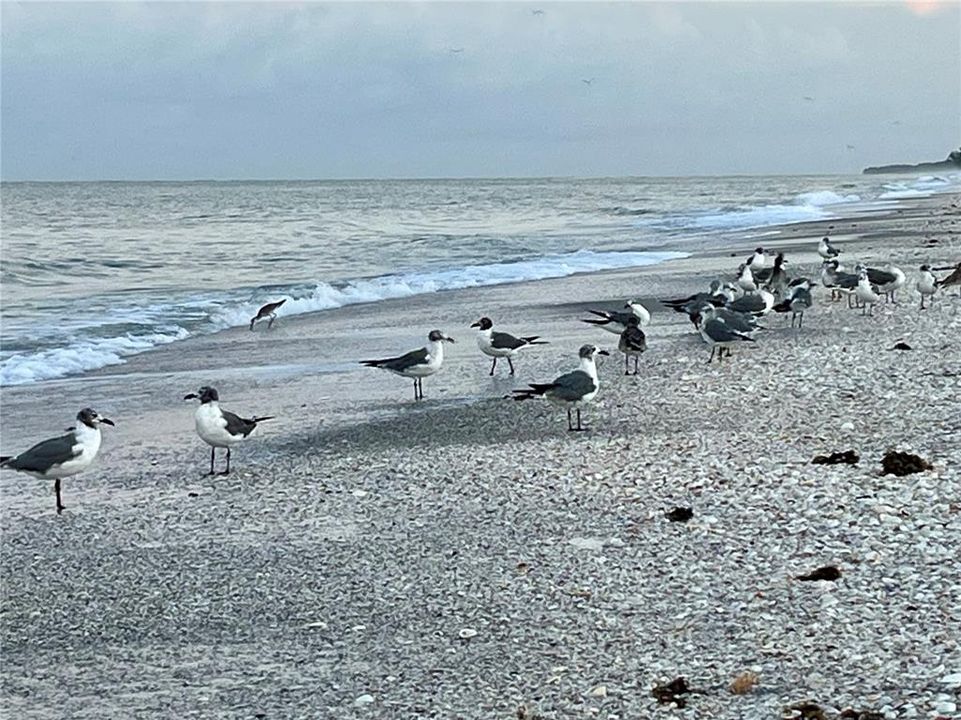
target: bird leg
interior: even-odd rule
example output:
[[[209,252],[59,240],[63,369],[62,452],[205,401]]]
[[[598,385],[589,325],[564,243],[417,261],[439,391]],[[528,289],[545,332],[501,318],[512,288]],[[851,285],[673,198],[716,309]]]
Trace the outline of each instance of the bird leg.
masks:
[[[58,516],[65,509],[62,503],[61,490],[61,479],[56,477],[54,486],[56,499],[56,506]]]
[[[711,364],[715,355],[716,350],[716,346],[712,346],[712,351],[707,364]]]
[[[489,375],[492,376],[494,375],[497,361],[497,357],[495,356],[492,363],[491,369]]]
[[[215,448],[211,446],[210,467],[210,472],[207,474],[211,476],[215,475],[215,469],[214,465],[215,461]]]
[[[569,431],[573,431],[574,430],[572,420],[571,410],[570,406],[567,410],[568,427]]]
[[[576,411],[577,422],[577,426],[576,430],[578,431],[582,431],[585,429],[582,427],[581,420],[581,412],[580,408],[577,408]]]
[[[514,376],[515,374],[515,370],[511,360],[510,356],[506,356],[508,357],[506,358],[510,368],[510,376]]]
[[[415,401],[419,399],[418,390],[418,382],[417,378],[414,378],[413,382],[414,392],[414,397]]]
[[[271,328],[274,321],[276,319],[276,315],[272,313],[269,317],[270,317],[270,319],[268,325],[268,330]]]
[[[637,375],[639,371],[638,370],[639,357],[635,355],[634,371],[634,375]]]
[[[230,475],[230,464],[231,450],[228,446],[226,457],[226,470],[221,474],[226,475]]]
[[[629,375],[630,374],[629,369],[629,356],[625,353],[624,358],[625,356],[625,370],[624,375]]]

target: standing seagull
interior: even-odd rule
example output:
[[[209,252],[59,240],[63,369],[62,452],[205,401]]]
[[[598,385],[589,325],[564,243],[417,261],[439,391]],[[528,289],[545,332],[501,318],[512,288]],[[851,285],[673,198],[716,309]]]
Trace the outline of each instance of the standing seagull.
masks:
[[[276,318],[276,310],[282,306],[286,302],[286,298],[282,299],[282,300],[264,305],[250,321],[250,330],[253,331],[256,322],[269,318],[268,331],[272,326],[272,324]]]
[[[627,326],[621,334],[619,341],[618,348],[625,356],[625,375],[629,375],[629,357],[634,356],[634,375],[638,374],[639,355],[647,350],[645,333],[640,329],[638,318],[631,316],[628,320]]]
[[[493,331],[491,318],[483,317],[469,327],[478,328],[477,341],[478,346],[484,354],[493,358],[491,369],[489,375],[493,376],[498,358],[506,358],[510,368],[510,373],[512,377],[515,373],[511,358],[514,354],[524,347],[549,344],[545,341],[539,340],[539,336],[516,337],[506,333]]]
[[[102,416],[91,408],[84,408],[76,416],[78,421],[77,426],[65,435],[43,441],[15,457],[0,457],[0,466],[23,472],[37,478],[55,480],[54,487],[56,499],[56,510],[59,515],[64,509],[61,496],[61,479],[80,473],[89,467],[98,453],[102,441],[100,424],[114,425],[113,421]]]
[[[855,292],[858,301],[862,303],[862,316],[867,310],[867,306],[870,305],[870,314],[873,315],[873,308],[880,298],[875,288],[870,282],[867,268],[862,268],[859,274],[858,283]]]
[[[439,330],[432,330],[428,336],[428,345],[420,349],[411,351],[401,356],[385,359],[360,361],[365,367],[377,367],[414,380],[414,400],[423,399],[422,381],[424,377],[434,374],[439,370],[443,362],[444,356],[443,342],[454,343],[454,339],[446,336]]]
[[[832,245],[829,237],[825,236],[820,240],[817,250],[818,253],[823,259],[828,260],[836,257],[840,254],[841,250]]]
[[[791,287],[788,297],[773,307],[774,310],[781,313],[788,312],[792,313],[791,325],[794,329],[796,320],[798,329],[802,327],[804,312],[812,306],[813,300],[809,284],[805,283]]]
[[[930,266],[925,264],[920,267],[920,275],[917,281],[917,289],[921,297],[921,309],[925,309],[925,297],[933,297],[937,289],[938,283],[931,271]]]
[[[601,319],[587,319],[581,321],[600,328],[617,335],[621,334],[628,326],[630,317],[635,317],[641,326],[649,324],[651,318],[650,313],[645,306],[636,300],[628,300],[623,307],[630,312],[589,310],[589,312]]]
[[[756,291],[758,286],[754,278],[750,264],[742,264],[739,269],[739,275],[737,281],[737,285],[746,293],[752,293]]]
[[[937,283],[939,287],[961,286],[961,261],[953,269],[953,271],[946,277]],[[950,268],[939,268],[939,270],[952,269]]]
[[[218,391],[212,387],[204,386],[196,393],[187,394],[183,400],[199,398],[201,403],[195,414],[195,424],[198,435],[211,447],[210,468],[209,475],[215,475],[214,465],[216,448],[226,448],[226,467],[222,475],[230,474],[231,447],[247,439],[261,422],[273,419],[273,416],[242,418],[235,414],[220,408]]]
[[[708,363],[713,361],[715,352],[719,350],[718,359],[720,363],[726,349],[730,356],[730,346],[739,342],[754,342],[753,338],[748,335],[735,330],[729,326],[715,315],[713,306],[705,308],[699,331],[705,342],[711,346],[712,350]]]
[[[599,388],[599,383],[595,359],[597,355],[610,355],[607,351],[597,349],[594,345],[586,344],[579,349],[580,368],[560,376],[550,383],[530,384],[528,389],[513,390],[514,400],[519,401],[541,396],[556,404],[567,405],[568,431],[582,431],[580,406],[593,400]],[[571,410],[576,409],[577,424],[574,428]]]
[[[762,246],[755,249],[755,250],[752,256],[750,256],[746,262],[746,265],[750,268],[752,272],[763,269],[767,266],[767,257]]]

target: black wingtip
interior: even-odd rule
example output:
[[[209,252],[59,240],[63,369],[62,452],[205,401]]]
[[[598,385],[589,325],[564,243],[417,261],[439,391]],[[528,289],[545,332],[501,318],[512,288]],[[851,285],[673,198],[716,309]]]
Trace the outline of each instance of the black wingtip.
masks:
[[[13,457],[11,456],[0,456],[0,466],[6,465],[9,461],[13,459]]]

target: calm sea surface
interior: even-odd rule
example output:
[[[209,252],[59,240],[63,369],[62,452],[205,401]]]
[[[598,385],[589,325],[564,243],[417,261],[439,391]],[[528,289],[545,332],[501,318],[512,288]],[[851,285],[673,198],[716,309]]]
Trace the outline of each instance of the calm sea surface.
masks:
[[[891,210],[899,199],[961,189],[961,174],[944,177],[824,176],[774,177],[274,182],[2,183],[2,290],[0,312],[0,385],[19,384],[65,376],[123,361],[125,356],[191,336],[245,324],[263,302],[288,297],[285,314],[301,313],[440,290],[503,283],[660,262],[704,245],[740,239],[769,225],[843,216],[857,209]]]

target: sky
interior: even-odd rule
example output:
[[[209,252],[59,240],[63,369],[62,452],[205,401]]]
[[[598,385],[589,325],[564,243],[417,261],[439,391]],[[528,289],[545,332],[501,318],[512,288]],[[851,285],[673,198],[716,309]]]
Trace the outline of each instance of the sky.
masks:
[[[942,159],[961,143],[961,1],[686,3],[504,2],[39,3],[4,0],[0,14],[0,175],[4,180],[277,179],[857,173],[866,165]]]

